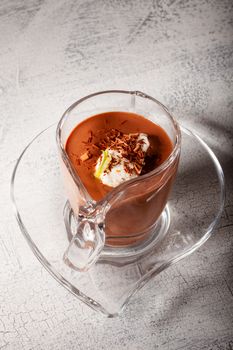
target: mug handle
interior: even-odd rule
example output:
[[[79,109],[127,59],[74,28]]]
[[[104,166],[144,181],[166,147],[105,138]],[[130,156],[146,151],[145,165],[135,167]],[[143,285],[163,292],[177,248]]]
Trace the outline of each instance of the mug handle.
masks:
[[[79,222],[77,223],[76,232],[73,237],[70,243],[63,256],[63,260],[65,264],[77,271],[83,272],[86,271],[97,261],[104,246],[105,240],[105,235],[96,222],[95,218],[84,218]]]

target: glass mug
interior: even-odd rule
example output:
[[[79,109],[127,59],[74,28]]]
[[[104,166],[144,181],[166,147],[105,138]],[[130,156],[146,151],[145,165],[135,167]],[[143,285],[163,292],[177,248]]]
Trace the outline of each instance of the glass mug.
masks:
[[[136,258],[145,251],[146,244],[156,240],[158,233],[158,222],[165,207],[177,170],[179,160],[181,143],[179,126],[165,106],[155,99],[139,91],[130,91],[112,90],[94,93],[77,101],[67,109],[57,126],[56,138],[60,157],[61,171],[64,181],[65,189],[69,204],[64,211],[67,231],[73,232],[67,249],[64,254],[64,262],[74,269],[80,271],[86,271],[99,259],[105,255],[111,260],[126,262],[128,258]],[[67,139],[72,131],[79,123],[93,115],[113,111],[118,111],[134,113],[141,115],[163,128],[169,137],[173,145],[173,150],[167,159],[159,166],[150,172],[127,181],[114,188],[100,201],[94,201],[91,197],[77,174],[74,170],[65,149]],[[70,216],[72,212],[73,217],[72,230],[67,225],[71,225]]]

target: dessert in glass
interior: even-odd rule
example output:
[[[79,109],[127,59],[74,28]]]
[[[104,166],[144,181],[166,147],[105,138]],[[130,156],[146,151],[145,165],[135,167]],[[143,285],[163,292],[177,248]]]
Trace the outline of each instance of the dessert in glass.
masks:
[[[135,91],[103,91],[88,96],[74,103],[64,114],[57,127],[57,142],[60,156],[62,173],[70,209],[65,211],[65,220],[67,225],[71,210],[75,219],[75,234],[71,237],[69,245],[64,255],[64,261],[71,267],[80,271],[85,271],[98,260],[106,256],[117,263],[130,261],[147,252],[146,247],[156,244],[158,237],[164,235],[169,225],[161,225],[161,215],[164,211],[176,175],[180,153],[180,130],[176,121],[162,104],[153,98],[141,92]]]

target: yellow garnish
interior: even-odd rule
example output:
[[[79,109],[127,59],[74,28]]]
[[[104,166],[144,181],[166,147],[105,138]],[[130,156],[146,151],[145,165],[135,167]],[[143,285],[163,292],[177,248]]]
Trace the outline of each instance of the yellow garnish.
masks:
[[[101,160],[99,165],[96,170],[94,174],[95,177],[99,179],[104,171],[106,170],[108,166],[111,161],[112,158],[107,149],[104,151],[102,151]]]

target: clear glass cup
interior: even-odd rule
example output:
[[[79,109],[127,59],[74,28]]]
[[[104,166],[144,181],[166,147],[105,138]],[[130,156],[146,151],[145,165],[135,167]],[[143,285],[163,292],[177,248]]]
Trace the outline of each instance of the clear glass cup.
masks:
[[[103,253],[110,259],[134,259],[143,254],[147,251],[146,247],[157,240],[159,236],[164,236],[169,226],[169,219],[166,214],[165,208],[172,185],[175,178],[179,161],[181,140],[179,127],[175,119],[159,101],[139,91],[122,91],[117,90],[98,92],[81,99],[68,108],[58,123],[56,135],[60,158],[61,170],[67,196],[69,202],[64,211],[66,227],[68,232],[75,232],[71,237],[70,243],[64,254],[64,262],[76,270],[84,271],[90,268]],[[146,174],[125,182],[113,189],[101,201],[94,201],[89,194],[72,165],[65,149],[66,142],[71,132],[80,122],[94,115],[113,111],[119,111],[135,113],[142,115],[165,130],[173,144],[173,149],[169,157],[157,168]],[[73,215],[72,226],[72,231],[70,216]]]

